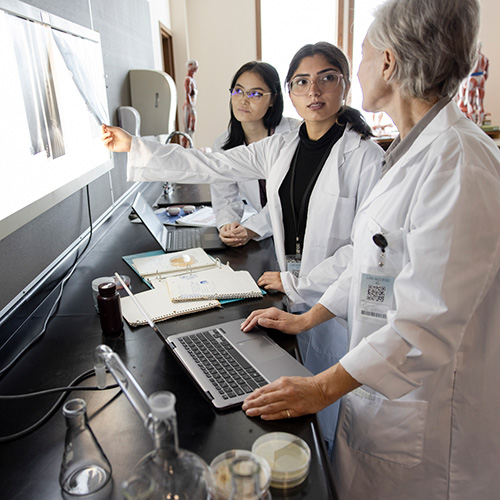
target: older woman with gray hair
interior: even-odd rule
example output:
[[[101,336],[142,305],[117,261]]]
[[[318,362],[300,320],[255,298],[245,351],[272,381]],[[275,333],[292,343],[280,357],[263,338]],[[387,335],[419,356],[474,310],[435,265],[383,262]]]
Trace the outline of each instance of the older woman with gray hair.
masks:
[[[299,316],[274,309],[255,311],[241,327],[248,332],[255,323],[295,334],[336,316],[347,318],[350,336],[349,352],[329,369],[311,378],[283,378],[254,392],[242,405],[247,415],[271,420],[315,412],[342,397],[333,468],[340,499],[498,499],[500,475],[496,466],[500,452],[499,416],[500,412],[500,221],[500,154],[496,145],[476,125],[462,114],[452,99],[475,62],[479,21],[479,0],[389,0],[378,9],[363,45],[363,58],[358,75],[362,87],[364,109],[371,112],[386,111],[401,133],[385,155],[382,177],[359,210],[353,229],[354,255],[348,267],[311,310]]]

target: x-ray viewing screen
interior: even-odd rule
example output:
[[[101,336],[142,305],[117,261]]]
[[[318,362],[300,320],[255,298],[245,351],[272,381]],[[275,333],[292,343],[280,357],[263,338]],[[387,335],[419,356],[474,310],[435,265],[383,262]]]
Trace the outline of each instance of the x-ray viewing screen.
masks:
[[[98,34],[82,28],[93,36],[88,38],[0,10],[0,175],[0,239],[101,175],[112,167],[109,153],[102,145],[100,124],[109,122],[101,47]]]

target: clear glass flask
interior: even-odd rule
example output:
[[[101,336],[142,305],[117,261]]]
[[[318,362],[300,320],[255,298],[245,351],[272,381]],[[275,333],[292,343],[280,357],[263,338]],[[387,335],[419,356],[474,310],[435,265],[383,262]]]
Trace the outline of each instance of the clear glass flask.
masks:
[[[213,490],[213,479],[211,470],[208,466],[198,455],[178,447],[177,426],[177,420],[175,410],[175,395],[167,391],[153,393],[149,399],[152,418],[148,419],[147,427],[154,441],[155,448],[144,457],[137,465],[131,478],[123,483],[123,493],[125,498],[178,499],[204,500],[211,498]],[[148,494],[151,488],[148,479],[152,482],[153,494]],[[144,489],[136,493],[140,487]],[[132,496],[131,489],[136,496]]]
[[[67,427],[63,457],[59,481],[65,497],[70,496],[77,496],[90,495],[104,489],[110,481],[111,475],[111,466],[88,424],[85,400],[77,398],[66,402],[63,407],[63,414],[66,420]]]

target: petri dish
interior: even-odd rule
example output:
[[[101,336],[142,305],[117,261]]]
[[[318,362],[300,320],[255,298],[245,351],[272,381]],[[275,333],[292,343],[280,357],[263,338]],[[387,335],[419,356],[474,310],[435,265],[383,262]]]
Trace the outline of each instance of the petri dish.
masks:
[[[271,487],[282,489],[291,488],[300,485],[306,478],[308,474],[311,458],[311,454],[310,449],[306,442],[297,436],[289,433],[279,432],[274,432],[263,435],[254,442],[252,448],[252,452],[259,456],[263,457],[268,463],[271,470]]]
[[[192,256],[188,254],[181,254],[181,255],[173,257],[170,258],[170,263],[173,267],[186,268],[193,265],[196,261],[196,259]]]
[[[180,214],[180,207],[167,207],[166,210],[167,214],[171,216],[175,216]]]
[[[235,458],[246,457],[252,457],[260,464],[260,479],[261,493],[264,495],[269,489],[271,481],[271,473],[268,462],[261,457],[247,450],[238,449],[234,449],[222,453],[214,458],[210,464],[210,467],[213,473],[215,481],[216,495],[216,499],[228,499],[231,492],[232,484],[230,465]]]

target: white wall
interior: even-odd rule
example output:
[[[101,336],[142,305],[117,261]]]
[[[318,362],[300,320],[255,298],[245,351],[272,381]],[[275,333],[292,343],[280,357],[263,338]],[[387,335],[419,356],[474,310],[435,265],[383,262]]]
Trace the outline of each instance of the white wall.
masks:
[[[169,0],[148,0],[150,5],[151,28],[155,69],[159,70],[163,70],[163,62],[161,48],[161,38],[159,26],[160,21],[167,29],[171,30],[170,5]]]
[[[182,118],[181,108],[185,97],[183,83],[186,73],[185,62],[190,59],[196,59],[200,66],[195,76],[198,92],[196,108],[197,112],[197,123],[194,139],[196,147],[210,147],[216,137],[226,129],[229,119],[229,88],[233,75],[241,65],[256,58],[256,25],[254,0],[170,0],[170,8],[174,46],[174,53],[180,117]]]

